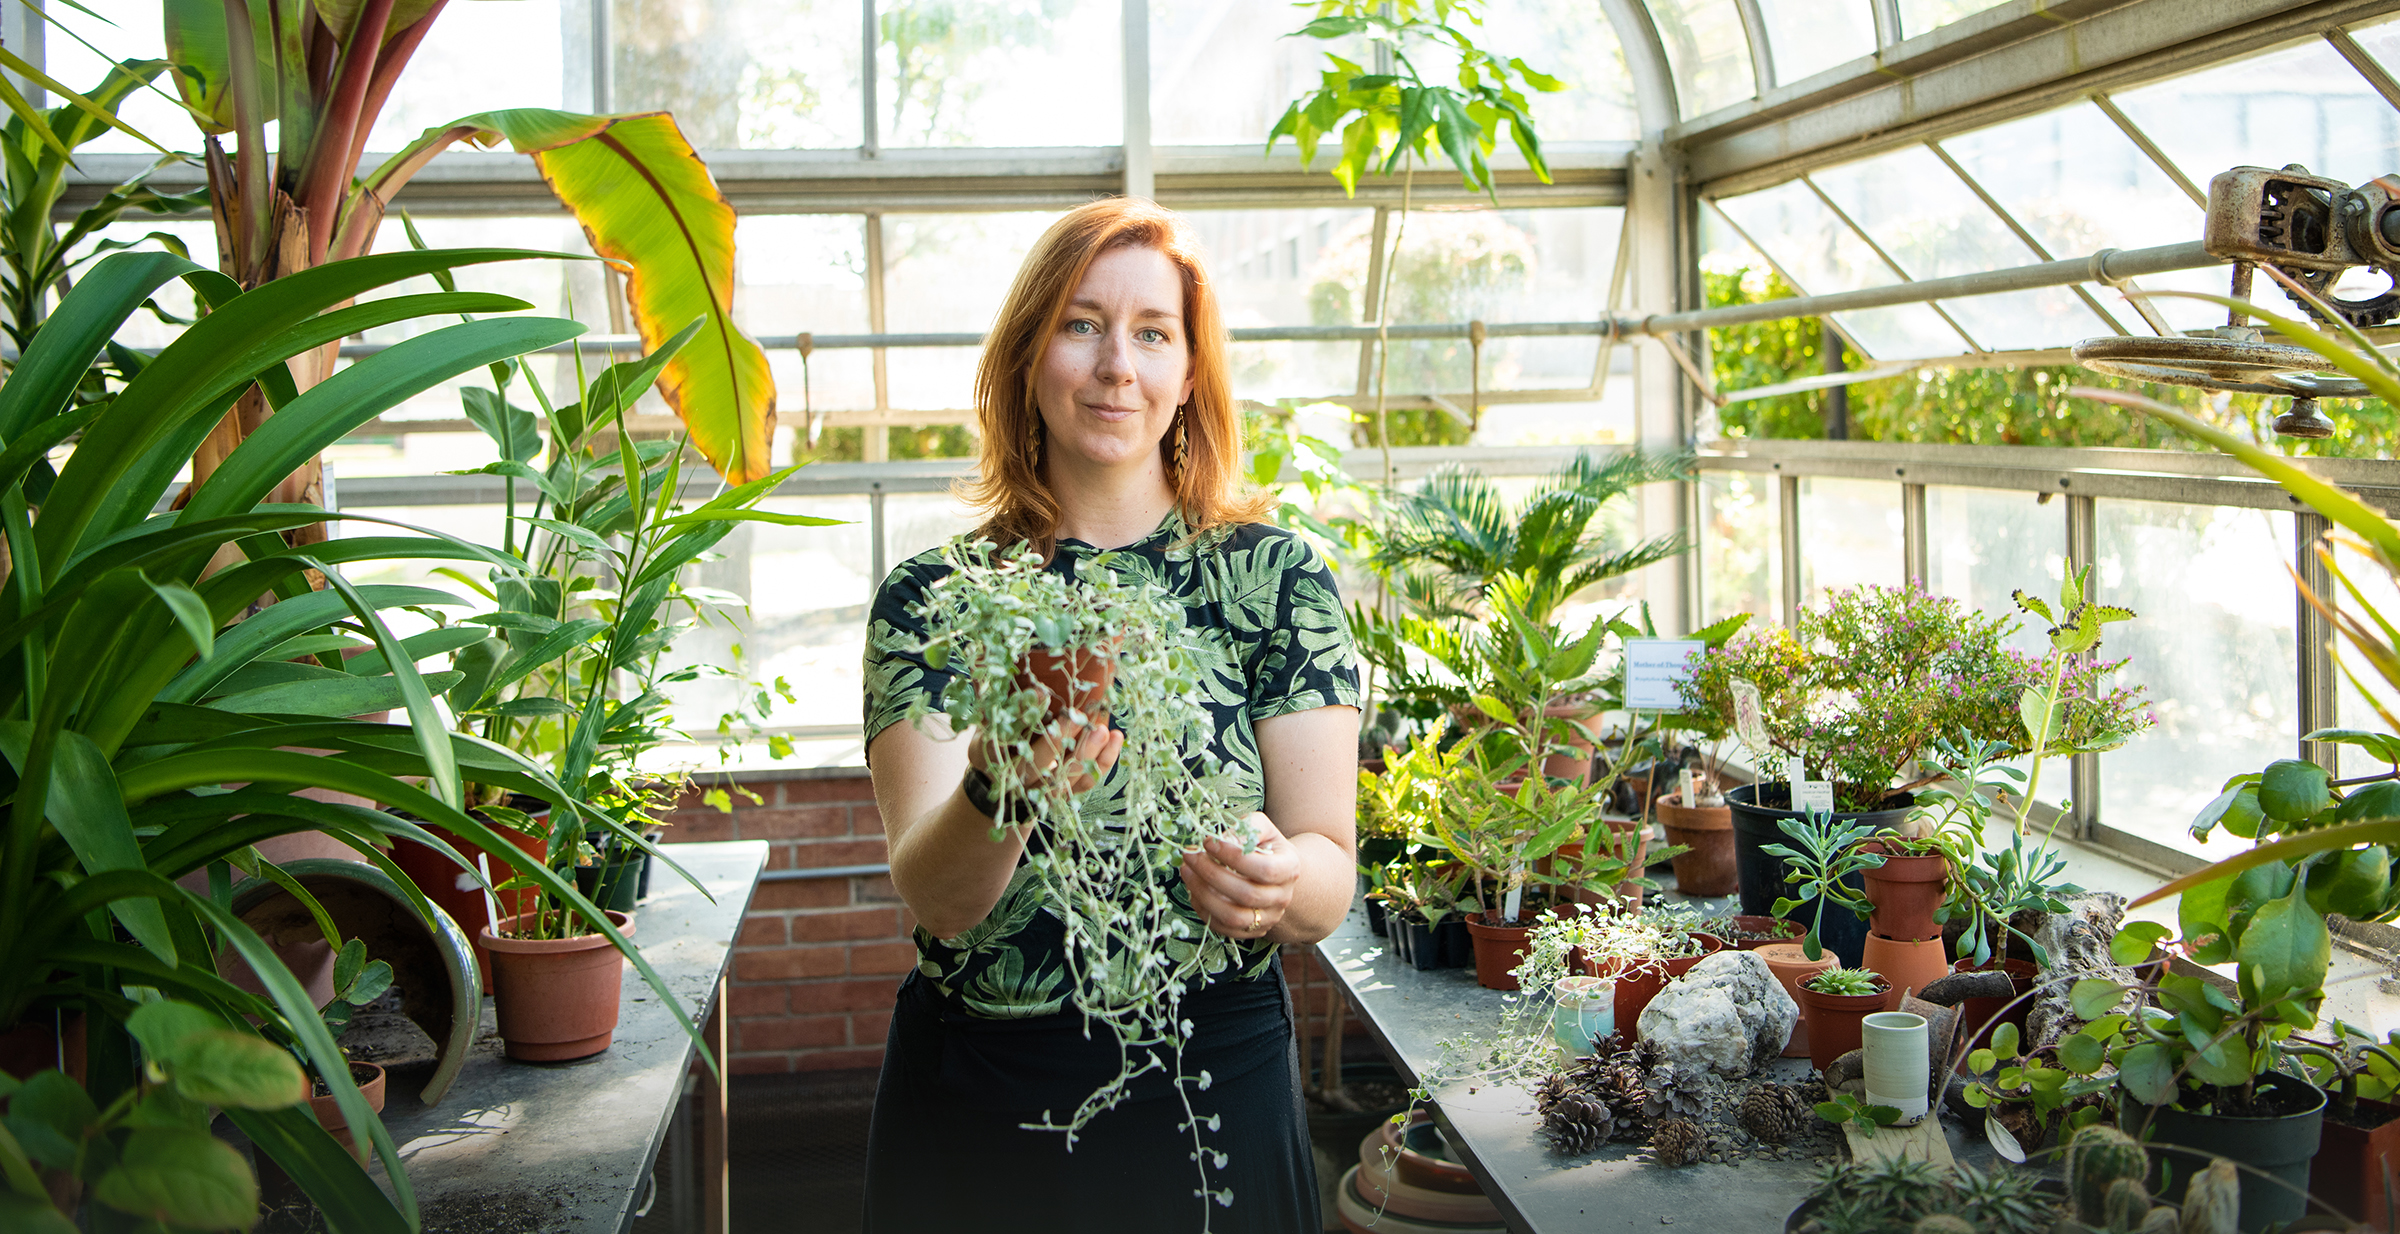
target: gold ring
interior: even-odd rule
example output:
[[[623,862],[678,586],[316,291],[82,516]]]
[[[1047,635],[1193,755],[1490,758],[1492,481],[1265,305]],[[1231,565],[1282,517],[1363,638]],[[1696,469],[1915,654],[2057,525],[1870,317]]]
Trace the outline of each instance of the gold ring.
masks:
[[[1261,930],[1262,926],[1263,915],[1261,910],[1253,907],[1253,918],[1250,928],[1254,931]]]

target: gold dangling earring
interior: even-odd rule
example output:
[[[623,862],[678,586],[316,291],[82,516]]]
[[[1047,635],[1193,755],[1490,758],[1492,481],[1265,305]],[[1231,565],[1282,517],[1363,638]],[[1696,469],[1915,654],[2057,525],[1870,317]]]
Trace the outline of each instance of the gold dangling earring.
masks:
[[[1184,407],[1179,407],[1176,420],[1177,438],[1174,459],[1174,465],[1179,477],[1186,471],[1189,449],[1188,404]]]
[[[1038,469],[1040,463],[1043,432],[1043,422],[1037,410],[1031,421],[1030,431],[1026,442],[1028,464]]]

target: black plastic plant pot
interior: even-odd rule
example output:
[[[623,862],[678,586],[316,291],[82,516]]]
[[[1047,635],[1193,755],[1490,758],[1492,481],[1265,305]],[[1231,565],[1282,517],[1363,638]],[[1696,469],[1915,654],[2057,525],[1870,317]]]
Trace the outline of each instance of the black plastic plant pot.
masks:
[[[1471,968],[1474,964],[1474,949],[1472,936],[1463,917],[1454,915],[1443,920],[1433,928],[1433,941],[1436,954],[1436,962],[1430,967],[1447,968]]]
[[[601,909],[625,912],[634,911],[646,880],[648,855],[638,850],[626,850],[614,844],[603,843],[601,833],[593,833],[589,839],[605,855],[591,865],[577,866],[576,871],[577,889]]]
[[[2156,1178],[2152,1190],[2167,1202],[2180,1203],[2189,1178],[2213,1157],[2224,1157],[2242,1166],[2239,1229],[2249,1233],[2298,1219],[2305,1213],[2311,1162],[2319,1151],[2326,1097],[2322,1089],[2297,1078],[2270,1071],[2256,1081],[2261,1101],[2284,1112],[2255,1117],[2192,1113],[2169,1106],[2147,1107],[2127,1100],[2120,1105],[2120,1128],[2151,1143]],[[2275,1181],[2258,1177],[2252,1170],[2271,1176]]]
[[[1789,786],[1783,782],[1770,782],[1737,787],[1724,794],[1732,812],[1736,871],[1743,914],[1772,917],[1776,900],[1789,892],[1784,859],[1763,851],[1767,845],[1792,843],[1781,827],[1785,820],[1804,817],[1789,808]],[[1826,905],[1819,923],[1817,903],[1813,898],[1783,916],[1806,927],[1816,925],[1824,948],[1838,956],[1845,967],[1861,967],[1868,922],[1840,905]],[[1831,817],[1840,822],[1862,822],[1880,831],[1902,825],[1914,805],[1913,793],[1892,793],[1884,799],[1884,808],[1869,812],[1837,812]],[[1843,882],[1863,899],[1865,890],[1863,874],[1853,873]]]
[[[1402,959],[1417,970],[1430,970],[1441,967],[1435,928],[1422,922],[1409,922],[1394,918],[1390,922],[1391,938]]]
[[[1385,933],[1385,921],[1386,913],[1383,901],[1379,899],[1369,898],[1363,901],[1365,915],[1370,931],[1377,934]]]

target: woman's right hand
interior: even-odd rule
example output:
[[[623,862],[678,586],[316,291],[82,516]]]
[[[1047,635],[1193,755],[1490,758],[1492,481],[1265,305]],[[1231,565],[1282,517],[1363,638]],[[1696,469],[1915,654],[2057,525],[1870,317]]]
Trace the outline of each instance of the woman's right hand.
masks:
[[[1070,776],[1066,786],[1070,794],[1082,794],[1107,777],[1122,749],[1125,734],[1109,727],[1107,712],[1101,711],[1079,726],[1066,716],[1059,719],[1048,734],[1034,739],[1029,755],[1019,763],[1019,777],[1030,787],[1060,775]],[[979,737],[970,745],[969,765],[988,773],[1000,760],[999,755]]]

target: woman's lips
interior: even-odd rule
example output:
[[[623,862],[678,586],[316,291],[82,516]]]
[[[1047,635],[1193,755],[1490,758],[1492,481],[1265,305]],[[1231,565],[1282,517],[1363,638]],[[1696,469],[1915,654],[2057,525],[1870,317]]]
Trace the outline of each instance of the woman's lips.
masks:
[[[1138,414],[1138,409],[1113,405],[1101,404],[1103,405],[1086,405],[1102,421],[1112,423],[1121,422],[1132,418]]]

